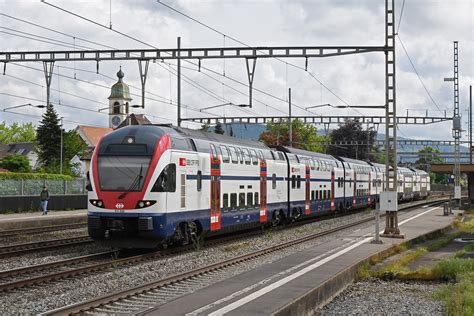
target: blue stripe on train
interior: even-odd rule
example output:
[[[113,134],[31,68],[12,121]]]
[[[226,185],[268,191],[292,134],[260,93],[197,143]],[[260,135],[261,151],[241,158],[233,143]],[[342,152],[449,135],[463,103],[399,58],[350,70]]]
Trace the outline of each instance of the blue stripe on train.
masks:
[[[89,212],[88,216],[99,216],[105,218],[125,218],[152,217],[154,230],[142,233],[142,237],[160,239],[168,238],[172,236],[177,225],[184,221],[188,221],[199,220],[203,227],[203,231],[208,231],[210,227],[210,209],[203,209],[199,210],[162,213],[142,213],[135,211],[125,211],[117,213]],[[221,210],[221,225],[223,229],[235,227],[244,224],[258,224],[260,219],[259,206],[249,208],[229,210],[225,211]],[[324,201],[311,201],[311,215],[326,213],[330,211],[331,203],[329,199]],[[281,202],[277,203],[272,203],[267,206],[268,213],[268,220],[271,220],[271,215],[274,210],[281,209],[286,210],[287,206],[286,202]],[[304,215],[305,204],[305,200],[291,202],[290,209],[300,208]],[[337,198],[335,201],[336,208],[340,203],[344,203],[344,198]],[[360,199],[360,203],[367,204],[367,198]]]

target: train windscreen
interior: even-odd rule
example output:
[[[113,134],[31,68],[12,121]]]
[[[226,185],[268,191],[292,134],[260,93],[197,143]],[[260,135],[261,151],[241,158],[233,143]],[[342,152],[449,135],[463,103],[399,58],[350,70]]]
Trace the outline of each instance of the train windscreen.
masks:
[[[118,192],[127,191],[131,192],[134,191],[141,191],[151,160],[151,156],[99,156],[98,163],[99,186],[102,191],[120,191]]]

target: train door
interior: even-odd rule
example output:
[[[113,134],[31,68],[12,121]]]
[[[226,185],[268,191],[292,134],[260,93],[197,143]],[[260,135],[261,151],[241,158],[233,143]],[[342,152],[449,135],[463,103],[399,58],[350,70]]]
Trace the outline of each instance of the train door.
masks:
[[[211,169],[210,207],[210,230],[212,231],[221,230],[221,219],[220,196],[221,186],[220,182],[221,174],[221,163],[216,150],[215,146],[211,143]]]
[[[330,197],[331,205],[330,203],[331,211],[335,211],[336,210],[335,199],[335,169],[334,164],[331,169],[331,180],[330,193]]]
[[[267,221],[267,165],[265,159],[264,159],[261,151],[259,151],[260,161],[260,205],[259,209],[260,213],[259,219],[260,217],[260,222],[262,223]]]
[[[310,183],[310,169],[311,171],[309,159],[306,160],[305,173],[305,215],[310,215],[311,211],[310,190],[311,192]]]

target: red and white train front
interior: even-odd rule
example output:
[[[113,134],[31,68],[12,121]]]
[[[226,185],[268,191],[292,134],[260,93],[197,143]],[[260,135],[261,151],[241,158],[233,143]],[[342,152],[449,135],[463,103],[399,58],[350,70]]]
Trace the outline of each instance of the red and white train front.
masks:
[[[129,126],[115,131],[103,137],[94,152],[88,177],[90,181],[88,188],[88,230],[91,237],[101,240],[122,238],[127,239],[134,246],[133,237],[158,239],[165,228],[158,219],[166,211],[166,196],[157,192],[165,192],[171,188],[166,187],[174,184],[170,179],[172,171],[169,167],[171,142],[169,136],[162,129],[152,126],[148,128]]]

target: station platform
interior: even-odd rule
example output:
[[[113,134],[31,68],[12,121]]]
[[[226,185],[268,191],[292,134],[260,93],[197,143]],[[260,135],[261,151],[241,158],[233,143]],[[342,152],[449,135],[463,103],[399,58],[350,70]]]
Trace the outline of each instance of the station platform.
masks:
[[[399,213],[399,226],[406,239],[381,238],[384,244],[370,244],[374,237],[374,226],[348,232],[323,243],[292,254],[280,259],[235,276],[174,300],[148,311],[148,315],[287,315],[312,315],[316,309],[329,301],[348,286],[354,279],[359,264],[397,244],[403,243],[421,236],[436,232],[449,227],[453,221],[455,215],[442,216],[442,207],[428,207],[424,206],[407,213],[403,212]],[[382,218],[380,228],[381,233],[386,221]]]
[[[87,223],[87,210],[81,209],[82,210],[60,211],[49,211],[47,215],[44,215],[40,212],[22,213],[4,214],[0,214],[0,230],[8,230],[28,228],[33,228],[47,226],[82,223]]]

